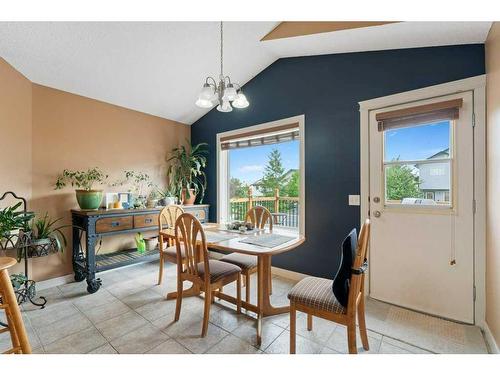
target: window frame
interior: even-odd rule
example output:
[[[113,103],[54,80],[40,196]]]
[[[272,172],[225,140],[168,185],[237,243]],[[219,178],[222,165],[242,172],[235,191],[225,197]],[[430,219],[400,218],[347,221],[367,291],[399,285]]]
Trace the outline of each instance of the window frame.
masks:
[[[454,212],[456,208],[456,195],[457,189],[455,189],[456,185],[455,156],[455,138],[456,120],[448,120],[450,128],[449,135],[449,158],[429,159],[401,160],[393,161],[386,161],[385,156],[386,134],[387,130],[384,130],[383,133],[381,145],[382,149],[381,156],[381,179],[384,204],[384,208],[390,210],[402,210],[406,212],[425,210],[426,212],[431,211],[439,211]],[[442,163],[444,162],[448,162],[450,166],[450,188],[449,193],[451,196],[451,200],[449,204],[424,205],[420,205],[396,203],[388,203],[386,197],[386,167],[393,165],[421,164],[429,164]],[[408,127],[426,126],[437,122],[437,121],[424,124],[417,124]]]
[[[221,150],[221,139],[230,136],[236,137],[240,134],[257,131],[273,133],[273,128],[280,128],[287,124],[298,123],[299,133],[299,166],[300,180],[299,203],[299,234],[305,235],[305,140],[305,115],[300,115],[275,121],[259,124],[221,133],[217,133],[216,140],[217,186],[217,222],[226,222],[230,216],[229,199],[229,150]]]

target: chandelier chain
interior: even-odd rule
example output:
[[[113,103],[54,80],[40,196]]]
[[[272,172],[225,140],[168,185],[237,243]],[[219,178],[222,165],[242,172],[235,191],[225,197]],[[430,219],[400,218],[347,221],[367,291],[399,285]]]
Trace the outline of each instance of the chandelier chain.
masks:
[[[220,25],[220,44],[221,48],[220,53],[220,74],[222,77],[223,73],[223,23],[221,20]]]

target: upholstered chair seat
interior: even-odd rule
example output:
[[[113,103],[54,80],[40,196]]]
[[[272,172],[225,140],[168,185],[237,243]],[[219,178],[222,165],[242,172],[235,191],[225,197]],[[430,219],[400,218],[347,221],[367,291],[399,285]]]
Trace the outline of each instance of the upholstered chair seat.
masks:
[[[227,255],[226,255],[221,258],[220,261],[226,262],[237,266],[241,268],[243,270],[248,270],[257,267],[257,258],[256,256],[237,253],[232,253]]]
[[[329,312],[337,314],[345,314],[347,310],[337,300],[332,291],[332,280],[314,277],[307,277],[303,279],[292,288],[288,294],[290,301],[321,311]]]
[[[210,282],[212,283],[217,281],[220,279],[233,274],[237,274],[241,272],[241,268],[235,265],[228,263],[223,262],[216,260],[209,260]],[[197,268],[198,276],[203,279],[204,278],[205,270],[204,264],[205,263],[201,262],[197,264]]]

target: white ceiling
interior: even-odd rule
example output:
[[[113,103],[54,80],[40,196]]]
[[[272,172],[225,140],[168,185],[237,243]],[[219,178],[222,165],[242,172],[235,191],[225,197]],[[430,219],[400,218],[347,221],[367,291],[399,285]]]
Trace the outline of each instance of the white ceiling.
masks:
[[[57,23],[43,22],[0,22],[0,55],[33,82],[151,114],[189,124],[193,123],[208,111],[193,105],[206,75],[217,76],[219,71],[219,22],[123,22],[105,23],[61,22]],[[373,27],[260,42],[261,38],[276,26],[277,22],[229,22],[224,24],[224,71],[236,82],[244,84],[277,59],[283,57],[458,44],[483,43],[491,26],[491,22],[406,22]]]

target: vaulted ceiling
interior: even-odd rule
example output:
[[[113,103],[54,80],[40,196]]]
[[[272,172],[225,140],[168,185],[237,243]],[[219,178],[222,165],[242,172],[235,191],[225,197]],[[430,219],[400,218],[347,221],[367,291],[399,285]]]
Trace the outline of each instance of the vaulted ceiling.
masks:
[[[219,76],[219,22],[0,22],[0,55],[33,82],[184,123],[191,124],[208,111],[193,105],[206,75]],[[224,70],[234,81],[244,84],[276,60],[283,57],[431,46],[477,43],[483,43],[491,26],[491,22],[405,22],[328,32],[309,30],[297,32],[303,35],[261,41],[261,39],[275,29],[279,22],[226,22],[224,28]]]

